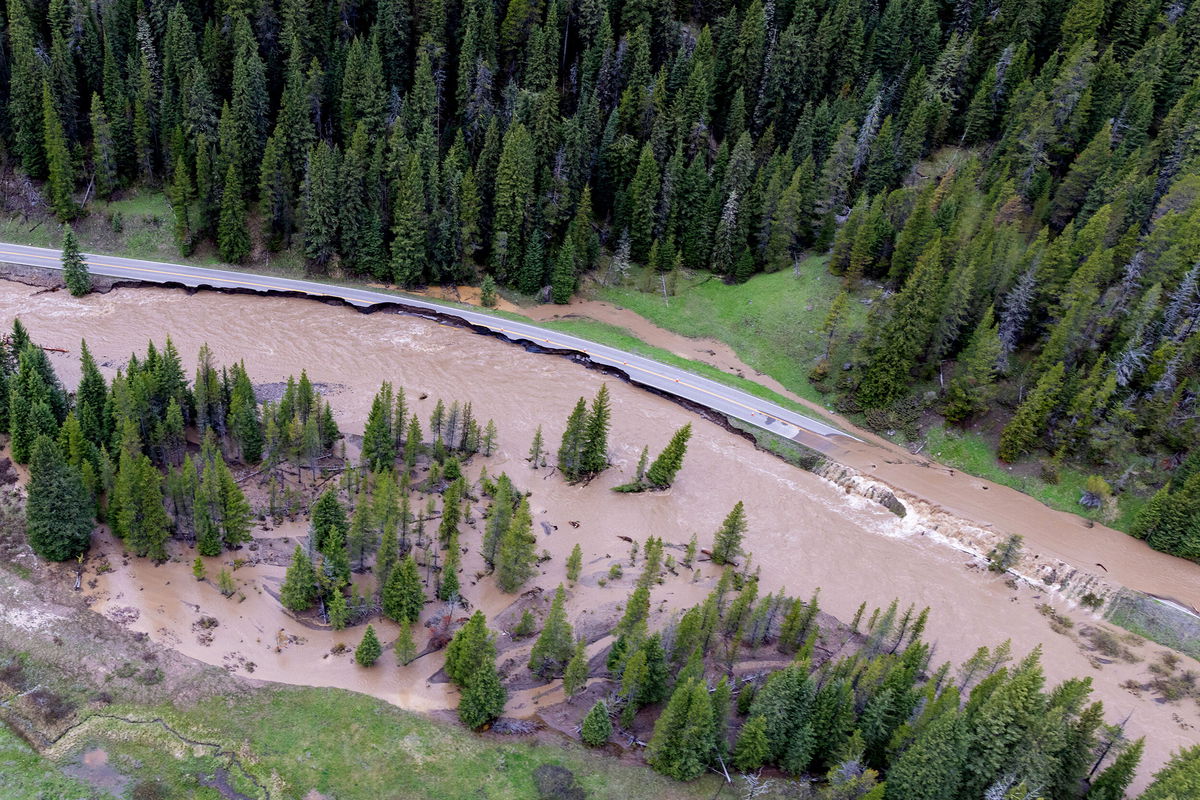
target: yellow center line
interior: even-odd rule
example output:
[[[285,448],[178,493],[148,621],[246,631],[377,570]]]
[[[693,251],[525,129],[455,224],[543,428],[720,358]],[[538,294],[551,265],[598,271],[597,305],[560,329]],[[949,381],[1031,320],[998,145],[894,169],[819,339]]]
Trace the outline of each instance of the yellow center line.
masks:
[[[483,322],[485,328],[558,347],[569,347],[591,357],[603,359],[656,377],[662,380],[673,382],[784,424],[795,427],[792,423],[732,398],[645,367],[639,366],[579,347],[575,347]],[[354,298],[331,291],[316,292],[293,287],[190,273],[130,266],[88,259],[91,265],[164,276],[224,282],[236,286],[244,286],[279,291],[294,291],[313,296],[331,296],[352,303],[368,303],[360,298]],[[13,255],[22,257],[58,261],[60,257],[51,255],[0,250],[0,255]]]

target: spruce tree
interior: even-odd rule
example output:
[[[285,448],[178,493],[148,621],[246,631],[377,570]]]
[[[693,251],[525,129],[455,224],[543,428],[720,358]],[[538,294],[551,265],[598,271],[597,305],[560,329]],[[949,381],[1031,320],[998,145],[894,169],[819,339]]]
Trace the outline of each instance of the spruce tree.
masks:
[[[884,408],[907,393],[911,371],[924,351],[932,334],[938,306],[937,300],[943,281],[944,248],[940,236],[935,236],[922,252],[915,267],[892,305],[891,315],[879,325],[856,395],[862,404],[869,408]]]
[[[528,499],[523,497],[520,502],[506,529],[499,539],[498,552],[495,560],[497,585],[503,592],[510,593],[517,592],[536,571],[536,541],[532,529],[532,522]]]
[[[529,667],[531,671],[544,677],[561,675],[573,651],[573,632],[565,610],[565,588],[559,584],[540,635],[530,652]]]
[[[586,687],[589,669],[585,640],[577,639],[575,645],[574,650],[570,659],[567,664],[563,674],[563,686],[564,692],[569,699],[573,697]]]
[[[306,611],[311,608],[316,598],[316,576],[310,561],[298,544],[295,548],[280,591],[280,600],[284,607],[296,612]]]
[[[603,699],[597,701],[585,716],[582,724],[581,737],[583,742],[590,747],[600,747],[607,743],[612,734],[612,726],[607,705]]]
[[[961,422],[986,409],[995,391],[993,385],[1002,347],[994,320],[993,310],[989,306],[968,344],[959,357],[956,373],[947,391],[947,402],[943,414],[949,422]]]
[[[458,541],[458,536],[456,532],[451,534],[447,544],[447,553],[441,571],[438,587],[438,599],[449,602],[453,600],[459,596],[460,588],[458,573],[461,561],[461,553]]]
[[[249,256],[251,247],[248,228],[246,222],[246,210],[240,176],[234,164],[230,164],[226,172],[220,205],[220,211],[217,236],[218,251],[222,260],[235,264],[241,263]]]
[[[583,473],[582,453],[586,442],[586,430],[588,419],[586,400],[580,397],[567,421],[565,429],[557,456],[558,466],[563,475],[570,481],[578,480]]]
[[[1001,433],[998,454],[1003,461],[1012,462],[1033,447],[1037,439],[1044,431],[1047,420],[1058,402],[1062,390],[1065,369],[1063,363],[1059,362],[1042,376],[1034,389],[1017,410],[1012,419]]]
[[[1093,780],[1085,796],[1087,800],[1122,800],[1125,796],[1126,791],[1135,776],[1144,749],[1145,739],[1140,738],[1118,754],[1114,761]]]
[[[448,645],[446,653],[445,671],[450,680],[461,688],[467,688],[472,677],[483,667],[494,668],[496,653],[494,639],[487,627],[485,618],[482,612],[477,610],[463,627],[458,630]]]
[[[341,528],[333,527],[325,539],[320,552],[324,557],[324,573],[326,578],[330,580],[333,586],[339,588],[350,583],[351,573],[349,552],[346,546],[345,534]]]
[[[354,651],[355,660],[360,666],[367,667],[373,666],[382,652],[381,644],[372,625],[368,625],[361,641]]]
[[[611,423],[611,408],[606,384],[602,384],[591,405],[583,431],[583,439],[579,457],[579,471],[582,476],[590,477],[598,474],[608,467],[608,434]]]
[[[399,632],[394,645],[394,652],[398,663],[403,666],[406,666],[414,660],[418,654],[412,631],[412,626],[409,622],[405,621],[401,623]]]
[[[26,527],[29,544],[38,556],[53,561],[64,561],[77,557],[87,551],[94,522],[92,501],[77,470],[66,461],[59,446],[46,436],[39,436],[34,443],[30,467],[28,497],[25,505]]]
[[[767,737],[765,717],[760,716],[754,716],[744,725],[739,735],[733,756],[733,764],[741,772],[752,772],[763,766],[770,757],[771,750]]]
[[[340,529],[343,533],[349,528],[344,508],[338,499],[336,491],[331,488],[324,491],[312,508],[310,526],[313,549],[323,551],[325,547],[325,542],[331,531],[335,528]]]
[[[383,613],[389,618],[397,622],[415,624],[418,620],[424,605],[425,599],[418,568],[411,553],[392,570],[383,589],[381,601]]]
[[[122,473],[127,471],[130,475],[124,477],[126,489],[120,507],[120,528],[124,535],[126,545],[135,555],[147,557],[156,561],[163,561],[167,557],[165,545],[169,535],[170,524],[163,504],[162,483],[161,475],[146,456],[142,455],[128,460],[123,464]]]
[[[49,83],[44,83],[43,89],[42,111],[44,136],[45,160],[48,170],[47,185],[51,208],[60,221],[66,222],[78,216],[79,209],[74,199],[75,180],[74,165],[62,120],[52,98]]]
[[[656,722],[653,735],[647,748],[647,762],[657,771],[680,780],[691,780],[701,775],[706,770],[712,753],[715,724],[712,705],[705,685],[695,678],[678,684],[666,708]]]
[[[335,589],[330,595],[326,608],[328,620],[333,630],[341,630],[345,628],[349,620],[349,610],[345,596],[340,589]]]
[[[544,446],[541,425],[538,425],[535,432],[527,459],[530,463],[532,469],[537,469],[545,465],[545,459],[546,453]]]
[[[953,800],[958,794],[966,743],[963,720],[955,708],[943,713],[928,724],[911,745],[893,762],[888,771],[886,797],[919,800]]]
[[[507,698],[507,692],[502,685],[494,664],[489,661],[480,665],[470,677],[459,701],[458,715],[463,724],[474,731],[494,721],[503,711]]]
[[[566,576],[568,581],[572,583],[577,582],[580,576],[582,565],[582,553],[580,544],[576,543],[568,557],[566,564]]]
[[[1196,791],[1200,788],[1200,744],[1175,753],[1163,768],[1155,773],[1153,782],[1138,800],[1182,800],[1196,795]]]
[[[744,508],[742,501],[738,501],[714,536],[712,551],[712,560],[718,564],[727,564],[733,562],[741,551],[741,543],[747,529]]]
[[[86,262],[79,249],[78,242],[72,230],[68,227],[64,232],[62,244],[62,268],[66,285],[70,293],[76,297],[85,295],[91,291],[92,287],[91,279]]]
[[[676,431],[666,448],[660,454],[651,465],[645,477],[645,482],[655,489],[664,489],[670,487],[682,465],[688,442],[691,436],[691,425],[689,423]]]

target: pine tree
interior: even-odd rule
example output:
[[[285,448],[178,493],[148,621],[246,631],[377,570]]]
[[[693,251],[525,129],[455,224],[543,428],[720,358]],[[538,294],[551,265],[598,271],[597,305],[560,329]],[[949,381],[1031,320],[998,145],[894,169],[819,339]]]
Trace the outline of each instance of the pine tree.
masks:
[[[962,773],[966,742],[963,721],[956,709],[945,712],[930,722],[909,747],[892,764],[888,771],[886,797],[919,800],[952,800],[957,796]]]
[[[629,189],[629,209],[630,255],[637,262],[644,263],[648,257],[653,236],[654,214],[660,189],[660,170],[650,143],[646,142],[642,147],[635,173]]]
[[[381,601],[383,613],[389,618],[400,623],[416,624],[423,609],[425,599],[416,562],[411,553],[392,570],[383,589]]]
[[[568,557],[566,564],[566,576],[568,581],[572,583],[577,582],[580,576],[582,565],[582,552],[580,544],[576,543]]]
[[[442,567],[441,576],[438,586],[438,599],[449,602],[458,597],[460,590],[460,584],[458,575],[461,559],[461,553],[458,542],[458,536],[456,532],[450,535],[446,557]]]
[[[586,438],[586,427],[588,418],[586,401],[580,397],[567,421],[561,444],[557,456],[558,466],[568,480],[577,480],[582,473],[582,453]],[[535,436],[535,444],[539,443]]]
[[[345,628],[349,620],[349,610],[345,596],[339,588],[331,593],[326,608],[328,620],[333,630],[341,630]]]
[[[741,551],[741,543],[747,529],[743,502],[739,500],[714,536],[712,551],[712,560],[718,564],[731,564]]]
[[[1154,780],[1148,789],[1140,796],[1139,800],[1184,800],[1184,798],[1193,797],[1200,786],[1200,744],[1175,753],[1165,766],[1154,775]]]
[[[559,676],[571,657],[573,650],[573,632],[565,610],[565,591],[563,585],[559,584],[540,635],[530,652],[529,667],[531,671],[543,677]]]
[[[426,202],[425,191],[418,154],[413,150],[403,159],[400,187],[393,210],[393,234],[391,258],[391,274],[393,282],[406,286],[418,285],[424,278],[426,250],[425,243],[425,210]]]
[[[492,260],[496,276],[500,283],[509,284],[515,277],[518,265],[522,264],[524,256],[524,229],[528,206],[532,202],[536,171],[534,144],[527,128],[516,122],[505,132],[495,178],[494,217],[492,223]]]
[[[1001,459],[1008,462],[1013,462],[1035,445],[1036,438],[1043,433],[1048,419],[1057,404],[1062,389],[1065,369],[1063,363],[1059,362],[1042,376],[1033,390],[1017,410],[1012,419],[1001,433],[998,454]]]
[[[608,467],[608,434],[611,423],[611,408],[606,384],[602,384],[591,405],[583,432],[583,440],[579,457],[579,470],[581,475],[590,477],[598,474]]]
[[[876,344],[872,347],[857,392],[858,399],[868,408],[884,408],[907,393],[910,373],[925,350],[936,322],[937,299],[943,280],[943,249],[941,237],[935,236],[922,252],[915,267],[894,302],[890,318],[879,326]]]
[[[494,721],[503,711],[507,698],[507,692],[502,685],[494,664],[489,661],[480,665],[476,671],[471,675],[459,701],[458,715],[463,724],[474,731]]]
[[[337,497],[336,491],[331,488],[324,491],[312,508],[310,526],[313,550],[324,551],[326,540],[333,529],[337,528],[344,533],[349,528],[344,508]]]
[[[397,662],[403,666],[406,666],[414,660],[418,654],[412,631],[412,627],[409,622],[405,621],[400,624],[400,629],[394,646],[394,650]]]
[[[734,766],[741,772],[751,772],[763,766],[770,757],[771,749],[767,738],[765,717],[756,716],[749,719],[740,732],[734,752],[733,759]]]
[[[997,364],[1001,353],[1001,344],[993,318],[993,309],[989,307],[959,358],[959,365],[947,391],[947,403],[942,413],[949,422],[961,422],[986,409],[994,393],[994,385]]]
[[[242,262],[249,256],[251,247],[248,228],[246,222],[246,210],[240,176],[234,164],[230,164],[226,172],[221,198],[217,240],[220,257],[227,262],[236,264]]]
[[[703,774],[708,765],[713,746],[714,716],[707,689],[703,683],[694,679],[678,684],[666,708],[655,724],[654,732],[647,749],[647,762],[657,771],[680,780],[691,780]]]
[[[1140,738],[1118,754],[1111,765],[1098,775],[1091,785],[1085,796],[1089,800],[1122,800],[1128,787],[1135,776],[1144,749],[1145,739]]]
[[[346,546],[345,533],[341,527],[333,527],[325,538],[320,552],[324,557],[324,575],[334,587],[340,588],[349,584],[351,576],[349,553]]]
[[[62,266],[65,282],[70,293],[74,296],[82,296],[90,292],[92,288],[91,279],[86,262],[80,252],[77,240],[71,228],[65,228],[62,245]]]
[[[564,692],[569,699],[573,697],[586,687],[589,669],[585,640],[577,639],[575,645],[574,650],[570,659],[567,664],[563,674],[563,686]]]
[[[439,542],[443,545],[447,545],[451,537],[457,535],[457,527],[460,520],[461,512],[460,483],[456,478],[443,493],[442,516],[439,524],[438,535]],[[446,464],[455,463],[453,459]]]
[[[52,98],[49,83],[44,83],[43,87],[42,112],[44,137],[45,159],[48,169],[47,186],[51,207],[60,221],[65,222],[75,218],[79,214],[79,209],[74,199],[75,178],[73,162],[63,124]]]
[[[503,534],[499,539],[498,550],[495,562],[497,586],[506,593],[516,592],[536,571],[536,541],[532,529],[532,522],[528,499],[523,497]]]
[[[581,737],[583,742],[590,747],[600,747],[607,743],[612,733],[612,726],[607,705],[603,699],[597,701],[585,716],[582,724]]]
[[[550,281],[551,287],[551,299],[554,303],[561,304],[569,303],[577,287],[576,263],[577,259],[574,243],[568,238],[558,250],[551,273]]]
[[[125,487],[120,504],[119,526],[123,534],[126,545],[135,555],[146,557],[156,561],[166,560],[165,544],[168,538],[170,525],[163,503],[161,475],[144,454],[134,458],[122,459],[122,479]]]
[[[358,562],[357,570],[361,572],[365,569],[365,561],[367,556],[375,551],[379,545],[377,534],[376,521],[373,517],[371,504],[367,499],[365,492],[360,489],[351,517],[349,531],[347,535],[347,544],[351,559]]]
[[[494,668],[494,662],[496,654],[494,640],[486,624],[486,619],[481,611],[476,611],[464,626],[457,631],[448,646],[446,653],[445,671],[450,680],[461,688],[467,688],[472,678],[484,667]]]
[[[60,448],[48,436],[39,436],[33,444],[27,500],[25,504],[26,530],[30,546],[40,557],[54,561],[66,561],[87,552],[94,523],[93,503],[78,471],[67,462]]]
[[[338,233],[338,213],[342,195],[338,172],[339,155],[337,149],[324,141],[318,141],[313,147],[308,157],[302,193],[302,225],[304,236],[304,252],[310,263],[319,270],[325,270],[334,255]]]
[[[316,598],[316,576],[310,560],[304,553],[301,547],[297,544],[280,591],[280,599],[284,607],[297,612],[305,611],[311,608]]]
[[[645,480],[652,488],[659,489],[669,488],[682,465],[692,430],[690,422],[676,431],[666,448],[660,454],[651,465],[646,475]]]
[[[360,666],[367,667],[373,666],[381,654],[382,648],[374,629],[372,625],[368,625],[361,641],[354,651],[355,660]]]

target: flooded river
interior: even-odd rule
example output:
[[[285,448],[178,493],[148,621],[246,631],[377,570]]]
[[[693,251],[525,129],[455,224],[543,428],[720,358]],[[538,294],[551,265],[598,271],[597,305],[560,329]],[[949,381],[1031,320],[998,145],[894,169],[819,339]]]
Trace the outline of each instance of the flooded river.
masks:
[[[967,566],[968,556],[933,540],[916,523],[789,465],[673,403],[556,356],[532,354],[501,341],[426,320],[389,313],[370,314],[304,300],[128,288],[78,299],[0,280],[0,325],[19,315],[39,344],[67,350],[51,357],[67,385],[77,382],[79,341],[83,336],[109,374],[149,340],[171,335],[191,372],[199,346],[208,342],[219,364],[242,360],[255,382],[281,381],[305,368],[313,381],[337,386],[330,399],[343,433],[361,434],[373,394],[383,379],[406,388],[411,405],[426,420],[437,398],[472,402],[477,419],[497,421],[500,450],[490,458],[476,458],[470,470],[507,471],[518,485],[531,491],[538,545],[552,553],[540,582],[551,588],[564,578],[566,555],[577,541],[584,550],[584,577],[570,601],[575,621],[623,600],[634,580],[623,535],[641,541],[651,534],[681,545],[695,533],[704,547],[736,501],[744,500],[751,526],[744,545],[762,572],[762,593],[781,589],[804,597],[820,586],[822,608],[847,621],[861,602],[884,607],[894,598],[932,608],[926,638],[936,643],[935,662],[966,659],[978,647],[1011,638],[1018,656],[1042,642],[1049,681],[1090,674],[1111,721],[1132,713],[1130,732],[1148,736],[1147,765],[1138,784],[1174,750],[1200,740],[1196,704],[1159,704],[1120,687],[1128,679],[1146,680],[1147,664],[1097,663],[1071,637],[1053,633],[1035,605],[1057,600],[1030,587],[1011,588],[1004,579]],[[357,644],[361,630],[336,633],[303,628],[268,593],[282,579],[283,567],[246,567],[235,572],[241,596],[226,601],[210,584],[193,580],[188,552],[178,562],[155,566],[137,559],[124,564],[114,543],[105,544],[113,571],[99,576],[89,569],[99,611],[119,616],[123,608],[128,625],[197,658],[246,674],[289,683],[340,686],[372,694],[412,709],[452,708],[453,690],[429,680],[442,664],[436,653],[400,669],[389,651],[375,670],[357,668],[349,655],[330,655],[334,643]],[[612,468],[588,486],[572,486],[524,462],[536,426],[542,425],[551,451],[577,398],[592,395],[606,381],[613,399]],[[976,522],[1019,527],[1031,543],[1053,542],[1060,526],[1081,524],[1069,515],[1017,511],[1014,499],[989,488],[964,497],[957,509]],[[677,485],[663,494],[619,495],[609,489],[630,479],[644,444],[654,453],[687,421],[695,432]],[[463,528],[465,597],[492,615],[512,601],[494,590],[490,577],[472,585],[478,562],[478,522]],[[1126,536],[1103,553],[1110,571],[1135,576],[1141,556],[1153,555],[1147,574],[1168,563],[1193,582],[1198,571],[1176,559],[1163,560]],[[716,577],[707,564],[695,583],[687,573],[653,590],[653,606],[665,615],[702,597]],[[598,581],[613,560],[626,560],[626,577],[602,587]],[[509,712],[530,711],[543,689],[515,694]],[[208,642],[192,627],[202,614],[220,619]],[[300,523],[255,535],[294,538],[305,533]],[[1191,602],[1198,591],[1194,583],[1167,593]],[[376,623],[386,647],[395,637],[395,627]],[[1091,616],[1062,606],[1058,611],[1094,625]],[[1149,661],[1161,649],[1149,644],[1137,651]],[[963,488],[980,482],[962,475]],[[882,478],[887,466],[875,459]]]

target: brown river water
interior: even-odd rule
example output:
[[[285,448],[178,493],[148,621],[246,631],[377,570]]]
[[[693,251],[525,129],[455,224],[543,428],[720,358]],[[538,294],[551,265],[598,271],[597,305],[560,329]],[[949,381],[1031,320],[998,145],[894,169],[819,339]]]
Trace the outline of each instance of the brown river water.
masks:
[[[1048,681],[1090,675],[1111,722],[1131,714],[1129,731],[1149,739],[1138,787],[1174,750],[1200,741],[1200,714],[1195,703],[1166,704],[1121,688],[1125,681],[1148,682],[1148,663],[1163,649],[1151,643],[1134,648],[1142,663],[1101,663],[1073,637],[1054,633],[1035,605],[1048,602],[1079,625],[1098,623],[1094,616],[1028,584],[1014,587],[969,563],[973,559],[925,534],[917,514],[901,520],[881,506],[756,449],[750,442],[664,399],[571,362],[430,321],[388,312],[369,314],[310,301],[147,288],[122,289],[77,299],[0,279],[0,326],[19,315],[39,344],[67,350],[51,358],[68,387],[78,380],[78,349],[83,336],[109,374],[151,340],[171,335],[191,372],[199,346],[207,341],[219,364],[242,359],[255,382],[281,381],[305,368],[313,381],[340,386],[330,398],[342,432],[360,435],[374,393],[383,379],[404,387],[414,408],[426,421],[436,399],[472,401],[477,419],[497,421],[500,450],[471,464],[470,473],[507,471],[531,496],[538,545],[551,553],[538,582],[550,589],[565,578],[565,557],[577,541],[584,548],[584,577],[571,593],[570,612],[577,626],[604,616],[626,597],[638,570],[629,568],[626,535],[640,541],[652,534],[682,546],[694,532],[703,547],[734,503],[744,500],[751,526],[744,545],[762,574],[762,593],[780,589],[804,597],[820,586],[822,609],[848,621],[861,601],[884,607],[893,599],[933,608],[926,635],[936,645],[935,662],[965,660],[976,648],[1011,638],[1018,657],[1042,643]],[[334,644],[356,645],[362,630],[335,632],[306,628],[285,612],[266,590],[276,590],[285,569],[262,564],[235,571],[240,593],[227,601],[210,583],[193,580],[190,550],[160,567],[136,558],[123,563],[116,544],[105,538],[100,545],[115,570],[97,576],[93,560],[84,581],[94,580],[95,610],[119,618],[181,652],[245,675],[288,683],[350,688],[420,711],[454,707],[454,689],[431,680],[443,661],[436,652],[401,668],[388,648],[397,629],[385,620],[375,622],[386,651],[375,669],[359,669],[348,654],[331,655]],[[1115,531],[1084,529],[1078,518],[1054,512],[1015,492],[928,465],[906,453],[863,446],[857,458],[898,487],[913,475],[924,475],[937,494],[957,487],[941,506],[978,524],[1017,529],[1031,543],[1083,568],[1101,560],[1120,582],[1197,605],[1197,566],[1166,557]],[[551,450],[577,397],[591,396],[606,382],[613,399],[612,468],[588,486],[570,486],[547,470],[531,471],[524,459],[536,425],[542,425]],[[663,494],[617,495],[609,489],[630,479],[643,444],[656,451],[687,421],[695,430],[677,485]],[[485,578],[475,584],[482,507],[472,510],[476,523],[462,525],[464,597],[493,617],[513,602]],[[702,598],[717,579],[714,567],[702,563],[696,580],[685,571],[653,590],[653,606],[659,619]],[[556,684],[513,693],[507,713],[520,716],[562,699]],[[257,537],[288,537],[287,551],[305,531],[303,523],[288,523]],[[202,614],[221,620],[207,644],[192,627]],[[625,578],[599,585],[614,560],[626,561]],[[527,649],[501,638],[502,660]],[[220,570],[218,559],[210,559],[209,575]]]

